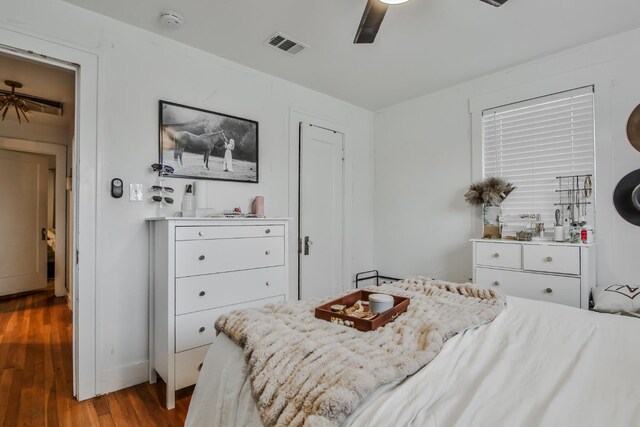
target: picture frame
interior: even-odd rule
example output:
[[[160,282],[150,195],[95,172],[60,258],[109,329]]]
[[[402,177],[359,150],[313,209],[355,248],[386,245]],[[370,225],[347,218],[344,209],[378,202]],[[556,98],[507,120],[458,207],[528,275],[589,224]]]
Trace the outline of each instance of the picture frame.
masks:
[[[172,166],[175,172],[165,176],[193,179],[200,179],[254,183],[259,183],[259,122],[252,120],[162,100],[159,100],[159,164]]]

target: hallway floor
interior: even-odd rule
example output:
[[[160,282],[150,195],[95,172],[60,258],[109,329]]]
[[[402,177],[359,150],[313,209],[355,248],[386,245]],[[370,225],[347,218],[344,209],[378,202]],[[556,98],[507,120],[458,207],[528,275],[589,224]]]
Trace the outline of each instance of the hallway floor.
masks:
[[[182,426],[188,409],[192,388],[179,392],[176,397],[176,410],[169,411],[164,408],[164,384],[160,383],[153,385],[147,383],[78,403],[73,396],[72,373],[72,340],[71,313],[66,304],[66,298],[56,298],[51,290],[19,297],[0,300],[0,425],[9,426]]]

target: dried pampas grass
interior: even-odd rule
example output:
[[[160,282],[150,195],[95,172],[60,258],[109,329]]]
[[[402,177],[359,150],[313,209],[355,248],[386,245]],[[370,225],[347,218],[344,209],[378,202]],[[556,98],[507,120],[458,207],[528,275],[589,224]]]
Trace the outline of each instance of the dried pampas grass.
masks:
[[[498,177],[489,177],[482,181],[471,184],[464,196],[466,201],[473,206],[481,205],[483,204],[487,206],[499,206],[516,187],[502,178]]]

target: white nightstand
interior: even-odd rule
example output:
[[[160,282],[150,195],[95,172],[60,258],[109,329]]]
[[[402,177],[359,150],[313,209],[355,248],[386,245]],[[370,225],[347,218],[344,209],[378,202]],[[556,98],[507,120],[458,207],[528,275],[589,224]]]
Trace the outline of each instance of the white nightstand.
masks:
[[[522,242],[505,240],[491,240],[473,239],[473,283],[477,286],[485,288],[493,288],[507,295],[533,299],[588,309],[590,289],[595,286],[596,274],[596,251],[595,244],[574,244],[543,241]]]

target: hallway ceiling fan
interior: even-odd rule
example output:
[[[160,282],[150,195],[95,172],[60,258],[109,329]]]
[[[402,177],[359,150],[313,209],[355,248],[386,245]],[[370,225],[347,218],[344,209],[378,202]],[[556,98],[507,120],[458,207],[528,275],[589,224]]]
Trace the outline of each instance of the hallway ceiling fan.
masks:
[[[28,112],[37,112],[61,116],[63,113],[63,106],[61,102],[46,99],[24,94],[18,93],[14,90],[22,88],[22,83],[11,80],[4,80],[5,85],[11,88],[11,91],[0,89],[0,114],[3,122],[9,111],[15,111],[19,123],[22,123],[22,117],[29,123]]]
[[[390,5],[395,5],[407,2],[408,0],[368,0],[354,40],[354,44],[373,43],[389,6]],[[509,0],[479,0],[493,6],[500,7]]]

